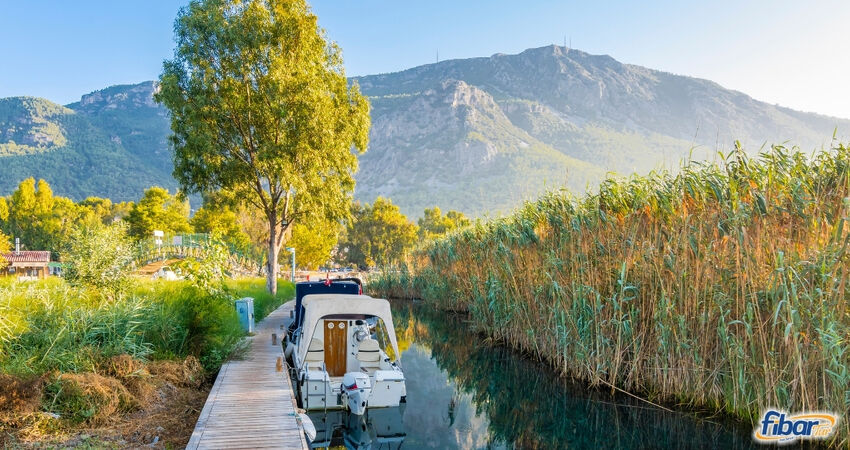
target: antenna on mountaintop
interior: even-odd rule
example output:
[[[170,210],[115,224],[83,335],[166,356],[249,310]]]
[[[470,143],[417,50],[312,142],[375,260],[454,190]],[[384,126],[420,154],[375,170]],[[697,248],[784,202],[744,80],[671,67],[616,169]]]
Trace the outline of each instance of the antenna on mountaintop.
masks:
[[[564,35],[564,47],[567,48],[567,37],[568,36]]]
[[[439,60],[439,51],[437,48],[436,55],[436,61],[438,64]]]

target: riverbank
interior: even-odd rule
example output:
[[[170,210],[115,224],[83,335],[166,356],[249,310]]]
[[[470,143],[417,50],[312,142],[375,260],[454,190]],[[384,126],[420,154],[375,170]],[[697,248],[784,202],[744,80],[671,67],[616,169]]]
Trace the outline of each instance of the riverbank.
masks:
[[[0,279],[0,310],[2,317],[0,337],[0,443],[5,446],[78,446],[110,447],[143,446],[154,443],[155,447],[184,446],[188,441],[213,380],[223,361],[237,349],[242,333],[232,303],[232,298],[250,296],[255,297],[255,314],[257,322],[292,295],[292,284],[281,282],[277,298],[266,293],[263,279],[227,280],[225,291],[213,293],[202,291],[186,282],[134,280],[130,289],[119,297],[105,297],[89,289],[70,286],[59,278],[27,283]]]
[[[850,385],[850,318],[847,314],[850,228],[850,151],[843,146],[811,157],[779,148],[752,160],[738,151],[716,165],[688,164],[676,175],[664,173],[603,182],[597,193],[578,200],[558,192],[526,205],[512,217],[478,224],[419,249],[402,270],[387,272],[370,284],[369,291],[388,297],[418,297],[440,309],[468,312],[472,326],[493,339],[546,360],[563,375],[643,394],[650,400],[722,411],[751,422],[769,405],[790,410],[827,410],[842,414],[847,408],[845,395]],[[850,425],[843,419],[830,444],[846,446]]]

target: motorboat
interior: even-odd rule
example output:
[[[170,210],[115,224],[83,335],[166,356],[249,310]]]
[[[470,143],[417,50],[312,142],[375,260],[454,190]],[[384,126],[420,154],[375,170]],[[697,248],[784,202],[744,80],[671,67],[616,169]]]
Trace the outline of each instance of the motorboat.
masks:
[[[386,300],[359,294],[333,293],[316,293],[297,298],[295,327],[287,337],[286,350],[300,407],[308,411],[342,409],[356,415],[363,415],[367,409],[375,408],[396,407],[405,402],[406,392],[405,378],[399,360],[399,353],[392,319],[390,303]]]
[[[403,409],[406,405],[402,404],[397,408],[376,408],[368,411],[363,415],[355,415],[343,410],[313,411],[308,414],[314,429],[314,435],[310,442],[310,448],[344,447],[348,449],[381,449],[396,450],[401,448],[406,436],[403,420]]]

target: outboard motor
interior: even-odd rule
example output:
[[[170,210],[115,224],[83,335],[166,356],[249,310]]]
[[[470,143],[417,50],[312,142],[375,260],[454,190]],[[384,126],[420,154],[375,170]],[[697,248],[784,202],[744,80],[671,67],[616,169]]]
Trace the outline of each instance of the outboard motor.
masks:
[[[343,400],[347,403],[349,411],[353,414],[358,415],[363,415],[366,410],[371,392],[371,382],[368,375],[360,372],[348,372],[343,377],[342,390]]]

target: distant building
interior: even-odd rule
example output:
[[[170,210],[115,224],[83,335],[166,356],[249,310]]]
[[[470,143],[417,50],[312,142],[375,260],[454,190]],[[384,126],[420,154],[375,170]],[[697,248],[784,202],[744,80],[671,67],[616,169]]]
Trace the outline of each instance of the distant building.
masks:
[[[50,251],[15,251],[2,254],[2,257],[7,261],[8,265],[0,272],[6,275],[14,275],[20,278],[28,279],[45,278],[48,273],[50,260]]]

